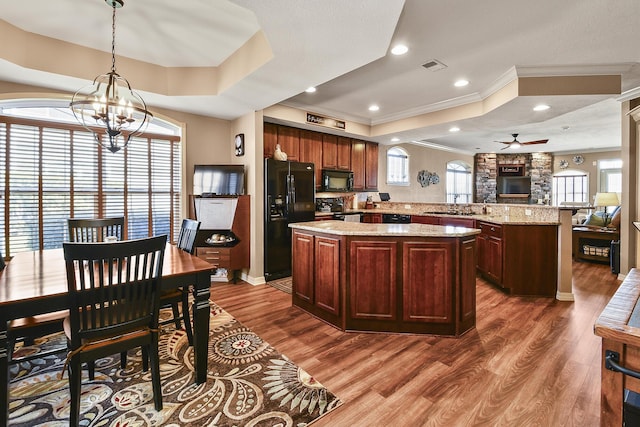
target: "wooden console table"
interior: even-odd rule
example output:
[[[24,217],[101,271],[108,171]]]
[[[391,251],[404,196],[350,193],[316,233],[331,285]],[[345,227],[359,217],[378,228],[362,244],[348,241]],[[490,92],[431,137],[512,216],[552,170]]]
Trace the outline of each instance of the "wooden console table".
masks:
[[[608,263],[610,259],[610,250],[611,242],[620,239],[619,231],[615,230],[606,230],[583,227],[574,227],[572,231],[573,255],[576,261],[584,260],[606,262]]]
[[[640,271],[632,269],[628,274],[597,320],[594,326],[595,335],[602,337],[601,392],[600,426],[623,426],[624,395],[626,390],[636,393],[640,393],[640,307],[637,303],[640,297]],[[616,365],[635,372],[622,373],[618,371]]]

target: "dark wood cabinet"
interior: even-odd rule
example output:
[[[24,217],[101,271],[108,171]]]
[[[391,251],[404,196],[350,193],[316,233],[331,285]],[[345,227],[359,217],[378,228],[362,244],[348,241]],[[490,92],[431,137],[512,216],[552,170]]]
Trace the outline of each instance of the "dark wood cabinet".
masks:
[[[503,266],[502,257],[502,228],[500,225],[478,221],[477,226],[482,232],[477,236],[478,246],[478,261],[477,266],[481,273],[498,285],[502,286],[502,270]]]
[[[292,239],[292,291],[293,297],[312,305],[314,300],[314,236],[309,234],[298,232],[294,232]]]
[[[352,140],[351,147],[351,166],[354,176],[354,180],[353,189],[356,191],[363,191],[365,188],[365,142],[357,140]]]
[[[300,130],[300,161],[314,163],[315,169],[315,182],[316,188],[319,192],[321,188],[322,168],[321,169],[322,161],[322,133],[306,130]]]
[[[359,320],[372,320],[395,321],[397,317],[397,278],[396,273],[397,253],[397,242],[388,239],[377,241],[352,241],[349,248],[350,256],[350,262],[349,313],[347,323]]]
[[[338,137],[334,135],[326,134],[322,134],[322,168],[327,169],[337,169],[337,143]]]
[[[436,216],[426,215],[411,215],[411,222],[414,223],[425,224],[436,225],[440,225],[440,217]]]
[[[377,191],[378,187],[378,144],[369,142],[366,142],[365,149],[365,190],[370,191]]]
[[[278,142],[278,125],[270,123],[264,122],[263,139],[263,152],[264,158],[272,158],[275,149]]]
[[[477,221],[477,228],[481,229],[481,233],[477,238],[478,251],[477,264],[477,269],[485,278],[514,295],[531,296],[543,296],[554,297],[557,289],[557,225],[538,225],[498,224],[489,222]]]
[[[362,217],[362,222],[365,223],[382,223],[382,214],[378,213],[369,213],[365,212]]]
[[[300,133],[300,129],[286,126],[278,126],[278,144],[280,144],[281,150],[287,154],[287,160],[295,161],[299,161],[299,153]]]
[[[340,238],[316,237],[314,249],[315,261],[314,275],[315,301],[315,305],[319,308],[336,315],[340,315],[340,274],[341,270],[340,247]]]
[[[351,170],[351,139],[346,137],[337,137],[337,161],[336,165],[337,169],[344,170]]]
[[[281,150],[287,154],[288,160],[315,163],[316,189],[321,190],[322,169],[352,170],[354,174],[353,191],[378,191],[378,144],[371,142],[345,137],[265,122],[263,140],[263,154],[265,158],[272,158],[276,144],[280,144]]]
[[[425,322],[448,323],[453,321],[453,293],[454,272],[451,256],[455,251],[455,245],[451,242],[415,243],[406,241],[403,245],[403,260],[402,279],[403,287],[402,294],[403,320],[409,322]],[[424,283],[430,283],[429,289],[425,287]],[[436,294],[441,298],[432,298]]]
[[[421,333],[457,336],[475,326],[475,236],[459,237],[421,237],[338,235],[321,231],[301,230],[294,227],[292,252],[293,256],[293,304],[343,330]]]
[[[325,320],[332,322],[336,322],[340,315],[340,285],[341,259],[341,239],[324,236],[315,236],[311,234],[298,231],[294,231],[292,238],[292,297],[295,304]]]

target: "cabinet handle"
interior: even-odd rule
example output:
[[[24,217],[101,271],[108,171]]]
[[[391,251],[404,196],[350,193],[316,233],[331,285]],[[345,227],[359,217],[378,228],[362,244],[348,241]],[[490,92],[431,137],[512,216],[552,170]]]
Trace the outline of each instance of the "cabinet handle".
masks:
[[[490,231],[495,231],[495,228],[493,227],[489,228],[492,230]]]

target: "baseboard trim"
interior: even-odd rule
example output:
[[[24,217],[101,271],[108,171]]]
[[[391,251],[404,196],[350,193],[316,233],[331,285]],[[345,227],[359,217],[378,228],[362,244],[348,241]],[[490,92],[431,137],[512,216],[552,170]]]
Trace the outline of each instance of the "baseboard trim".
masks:
[[[560,301],[575,301],[573,293],[569,292],[557,292],[556,295],[556,299]]]

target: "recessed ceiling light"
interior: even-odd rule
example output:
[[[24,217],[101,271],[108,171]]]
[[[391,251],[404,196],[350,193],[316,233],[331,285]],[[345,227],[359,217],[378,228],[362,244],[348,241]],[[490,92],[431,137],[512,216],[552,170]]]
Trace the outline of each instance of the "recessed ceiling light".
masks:
[[[369,111],[377,111],[379,110],[379,106],[374,104],[368,107]]]
[[[550,108],[551,107],[545,104],[539,104],[532,109],[535,111],[544,111]]]
[[[398,142],[400,139],[397,137],[393,137],[392,139],[391,137],[391,142]]]
[[[470,82],[464,79],[460,79],[454,83],[454,86],[459,87],[463,87],[468,85],[469,83]]]
[[[452,127],[449,130],[449,132],[459,132],[460,130],[460,128],[458,127],[454,127],[456,126]]]
[[[312,87],[309,87],[304,91],[308,93],[312,93],[316,92],[316,88],[311,86]]]
[[[564,131],[566,131],[570,129],[570,127],[565,125],[564,127],[563,125],[561,129]]]
[[[398,44],[391,49],[391,53],[394,55],[402,55],[408,52],[408,48],[407,46],[402,44]]]

